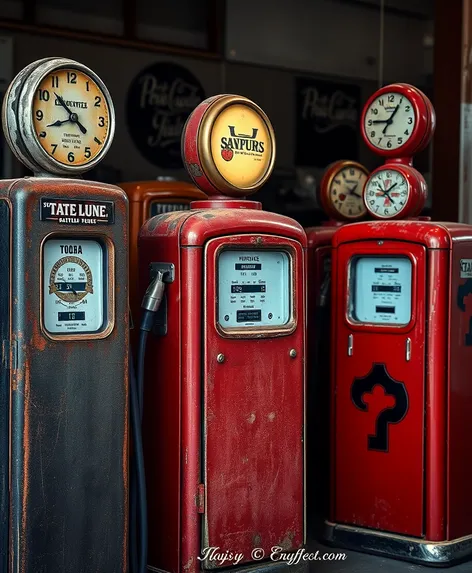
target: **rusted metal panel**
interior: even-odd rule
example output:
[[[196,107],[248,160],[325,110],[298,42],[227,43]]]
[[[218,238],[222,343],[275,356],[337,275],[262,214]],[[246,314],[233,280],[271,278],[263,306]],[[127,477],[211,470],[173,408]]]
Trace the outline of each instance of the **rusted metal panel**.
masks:
[[[3,267],[11,265],[10,297],[11,328],[9,373],[11,412],[9,432],[11,443],[9,484],[10,488],[9,558],[11,571],[22,573],[106,572],[127,573],[128,515],[128,328],[127,279],[128,267],[127,200],[123,192],[116,187],[78,180],[27,178],[1,186],[0,193],[11,205],[11,224],[10,261],[1,260]],[[109,258],[109,278],[115,285],[114,326],[107,337],[94,340],[52,340],[44,331],[41,324],[42,262],[42,241],[52,232],[68,238],[94,236],[113,243],[115,255]],[[40,197],[65,199],[114,201],[115,219],[113,225],[78,226],[40,220]]]
[[[228,244],[236,244],[241,240],[232,236],[235,230],[255,233],[264,231],[266,235],[281,235],[280,242],[288,235],[297,246],[301,287],[297,297],[298,320],[297,333],[292,340],[302,337],[301,349],[296,360],[304,373],[297,383],[303,396],[305,355],[304,338],[305,305],[304,282],[305,272],[303,259],[306,236],[302,228],[287,218],[250,208],[242,210],[220,209],[202,209],[156,216],[145,222],[140,232],[139,242],[140,292],[144,292],[150,281],[149,265],[153,262],[172,263],[175,268],[175,281],[166,286],[168,301],[168,331],[165,336],[149,338],[145,385],[144,435],[147,481],[150,490],[148,499],[149,523],[149,565],[160,570],[182,573],[195,573],[201,570],[202,522],[209,510],[207,504],[202,508],[202,484],[206,495],[208,484],[202,481],[201,449],[203,444],[202,427],[202,410],[203,390],[202,367],[204,325],[207,319],[203,316],[204,252],[206,243],[216,237],[223,237]],[[304,541],[303,502],[301,497],[291,509],[297,516],[302,504],[300,527],[296,517],[288,532],[295,531],[292,546]],[[302,416],[302,421],[296,433],[299,447],[303,447],[303,409],[295,407],[294,417]],[[302,493],[304,487],[302,466],[298,481]],[[261,349],[256,340],[247,343]],[[284,430],[288,435],[293,430],[293,426]],[[257,239],[247,234],[247,240]],[[281,423],[284,416],[279,413]]]
[[[228,245],[228,238],[216,239],[207,244],[205,259],[205,290],[203,398],[204,402],[204,464],[206,496],[202,548],[217,547],[223,552],[243,555],[241,563],[252,562],[252,550],[262,549],[268,557],[273,546],[282,546],[286,551],[298,549],[304,542],[304,379],[305,371],[304,348],[304,254],[300,243],[282,237],[264,236],[259,248],[292,249],[293,294],[296,328],[290,333],[276,337],[261,334],[256,338],[248,339],[245,335],[225,337],[217,330],[216,303],[218,298],[216,256],[219,247]],[[246,250],[255,247],[256,237],[252,235],[231,236],[231,245]]]

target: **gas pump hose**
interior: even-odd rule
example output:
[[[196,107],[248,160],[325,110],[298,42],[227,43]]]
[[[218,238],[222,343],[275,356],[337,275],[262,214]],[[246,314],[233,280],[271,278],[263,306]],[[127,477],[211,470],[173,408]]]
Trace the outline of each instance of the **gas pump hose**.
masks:
[[[159,271],[146,291],[141,306],[143,310],[140,328],[140,335],[137,362],[137,378],[132,364],[130,368],[130,395],[131,421],[133,441],[134,463],[132,467],[132,474],[130,512],[131,519],[130,530],[130,550],[132,573],[147,573],[147,559],[148,541],[146,487],[142,433],[143,400],[144,390],[144,375],[145,353],[148,334],[152,330],[156,314],[163,298],[165,286],[164,281],[164,273]]]

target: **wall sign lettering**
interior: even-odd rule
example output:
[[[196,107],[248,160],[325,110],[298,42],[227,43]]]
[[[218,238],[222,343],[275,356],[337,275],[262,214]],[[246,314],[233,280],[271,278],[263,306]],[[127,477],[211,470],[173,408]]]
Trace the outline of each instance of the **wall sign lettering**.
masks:
[[[340,159],[358,160],[359,126],[361,106],[361,91],[359,86],[346,84],[329,82],[315,78],[299,77],[296,80],[296,139],[295,162],[296,166],[308,166],[324,168],[329,164]]]
[[[126,105],[126,113],[128,130],[134,143],[142,155],[152,164],[161,168],[175,169],[183,166],[181,158],[181,134],[185,123],[189,115],[206,96],[200,83],[190,71],[178,65],[170,63],[157,63],[142,70],[135,78],[129,88]]]

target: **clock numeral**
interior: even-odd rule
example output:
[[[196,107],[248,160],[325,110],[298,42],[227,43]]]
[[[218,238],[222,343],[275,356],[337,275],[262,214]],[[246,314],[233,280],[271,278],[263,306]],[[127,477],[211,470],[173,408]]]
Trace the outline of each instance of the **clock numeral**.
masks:
[[[408,112],[406,113],[410,112],[411,108],[409,105],[406,105],[405,108],[405,112]]]
[[[49,101],[50,97],[50,95],[48,91],[46,90],[38,89],[39,99],[39,100],[44,101]]]
[[[408,136],[409,134],[409,130],[407,130],[409,129],[405,130],[404,135]]]
[[[378,109],[376,108],[372,108],[371,111],[374,115],[378,115]]]
[[[389,211],[388,209],[384,209],[384,215],[388,215]]]
[[[91,156],[91,154],[90,147],[85,147],[85,154],[84,152],[85,158],[90,158]]]
[[[67,82],[71,84],[76,84],[77,82],[77,74],[73,72],[67,72]]]
[[[372,126],[373,123],[372,120],[369,119],[367,123],[367,124],[369,127]]]
[[[407,123],[410,125],[413,123],[413,119],[410,117],[409,116]]]
[[[39,121],[41,121],[42,120],[44,116],[42,111],[41,110],[37,110],[35,114],[36,115],[36,119]]]
[[[101,97],[97,96],[95,96],[95,102],[94,106],[96,107],[100,107],[101,101]]]
[[[59,77],[57,76],[52,76],[51,80],[52,82],[52,88],[58,88],[59,86]]]
[[[394,94],[390,94],[388,97],[388,102],[390,103],[394,103],[394,98],[395,98]]]
[[[375,200],[370,200],[369,203],[370,205],[374,205],[375,204]]]
[[[90,91],[89,86],[89,81],[86,81],[86,91]]]
[[[67,157],[69,162],[74,162],[75,158],[73,153],[71,152],[70,152]]]
[[[371,134],[370,134],[372,138],[374,138],[376,134],[376,132],[375,131],[371,131]]]
[[[397,144],[402,144],[403,140],[403,139],[402,137],[398,137],[397,142],[399,143]]]
[[[105,125],[105,121],[104,117],[100,116],[99,119],[98,126],[100,127],[104,127]]]
[[[346,175],[344,171],[343,170],[342,175],[343,179],[346,179]]]
[[[392,146],[391,140],[388,140],[386,146],[388,147],[386,148],[391,148]]]
[[[397,206],[394,206],[395,211],[399,212],[398,211],[398,210]]]
[[[358,211],[361,212],[362,210],[362,205],[358,205]]]
[[[353,176],[354,176],[355,172],[355,171],[352,167],[350,170],[350,175]]]
[[[379,105],[383,107],[384,107],[384,100],[382,99],[377,100],[379,101]]]
[[[382,138],[379,138],[378,143],[379,146],[382,140]]]
[[[51,144],[52,150],[52,154],[53,156],[57,148],[57,144]]]
[[[45,133],[47,132],[43,131],[39,133],[39,137],[41,138],[45,138],[47,134]]]
[[[334,182],[338,185],[342,184],[340,183],[342,182],[338,179],[335,179]]]
[[[386,175],[386,177],[390,179],[392,176],[391,172],[387,172]]]
[[[352,215],[353,214],[352,209],[349,209],[349,215]]]
[[[378,212],[379,208],[378,204],[375,208],[375,211]]]

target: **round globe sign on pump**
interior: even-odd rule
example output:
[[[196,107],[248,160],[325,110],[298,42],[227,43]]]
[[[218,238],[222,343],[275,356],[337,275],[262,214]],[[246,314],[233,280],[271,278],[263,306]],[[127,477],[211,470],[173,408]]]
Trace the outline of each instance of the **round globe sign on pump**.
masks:
[[[234,197],[242,197],[255,193],[269,178],[273,169],[275,160],[275,137],[273,128],[268,118],[261,108],[245,97],[233,95],[219,95],[203,101],[190,116],[183,130],[182,143],[182,154],[187,170],[197,186],[209,195],[224,195]]]

